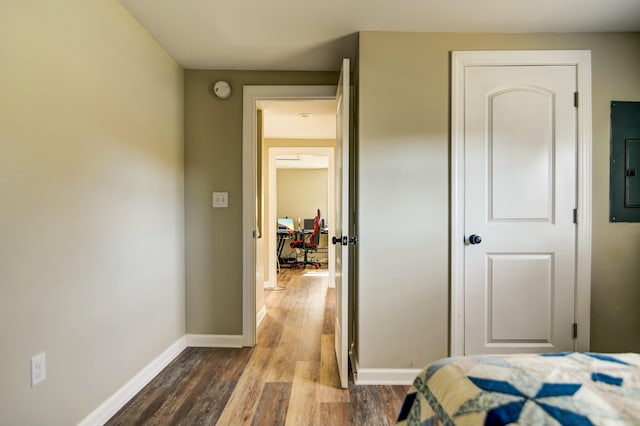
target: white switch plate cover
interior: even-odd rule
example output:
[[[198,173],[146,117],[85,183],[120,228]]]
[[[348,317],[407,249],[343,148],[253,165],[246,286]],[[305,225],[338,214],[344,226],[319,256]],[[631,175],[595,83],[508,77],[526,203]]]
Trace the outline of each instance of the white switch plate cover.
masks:
[[[227,208],[228,206],[228,192],[213,192],[213,207],[216,208]]]
[[[31,386],[33,387],[46,379],[46,356],[44,352],[31,357]]]

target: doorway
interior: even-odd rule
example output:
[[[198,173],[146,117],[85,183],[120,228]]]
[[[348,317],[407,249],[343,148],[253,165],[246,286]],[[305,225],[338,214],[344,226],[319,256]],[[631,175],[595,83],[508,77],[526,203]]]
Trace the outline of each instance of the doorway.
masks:
[[[257,213],[261,234],[256,242],[256,327],[267,313],[264,290],[272,290],[278,286],[281,268],[307,268],[307,264],[318,267],[323,265],[333,274],[333,265],[329,251],[333,249],[328,242],[328,227],[333,221],[335,202],[334,176],[335,118],[336,100],[316,99],[292,100],[261,100],[257,103],[259,124],[258,159],[264,166],[257,168],[259,176],[257,180],[258,198]],[[291,247],[295,241],[309,242],[313,235],[315,212],[321,213],[318,222],[317,239],[318,249],[311,251]],[[283,227],[289,225],[284,233],[279,228],[282,222]]]
[[[243,346],[254,346],[256,341],[257,293],[264,291],[264,281],[271,285],[277,282],[275,263],[276,259],[275,242],[277,213],[274,202],[268,206],[268,212],[264,212],[264,229],[257,223],[259,198],[264,195],[259,193],[257,186],[258,179],[257,172],[258,159],[261,158],[262,151],[257,144],[258,110],[263,102],[280,101],[297,102],[314,100],[319,101],[335,101],[335,86],[245,86],[243,92],[243,207],[243,270]],[[252,242],[261,234],[272,241],[264,244],[263,250],[268,251],[268,257],[274,265],[262,280],[256,279],[257,245]],[[275,155],[267,156],[269,173],[275,174]],[[332,221],[329,215],[329,235],[332,235]],[[293,148],[285,142],[279,148]],[[329,245],[329,258],[331,258],[333,246]],[[329,275],[329,282],[333,281]],[[329,274],[333,273],[330,267]],[[303,146],[292,147],[303,148]]]
[[[327,279],[335,283],[336,295],[335,326],[335,350],[341,386],[347,388],[348,357],[349,303],[349,264],[352,251],[348,246],[357,244],[357,236],[350,234],[355,206],[350,203],[351,170],[350,139],[352,127],[352,120],[350,72],[350,59],[343,58],[337,86],[243,86],[243,93],[243,288],[243,346],[254,346],[256,341],[256,297],[259,291],[263,291],[263,285],[257,286],[256,273],[256,240],[261,234],[260,211],[257,207],[262,196],[258,193],[258,176],[257,169],[258,145],[261,140],[258,136],[259,128],[257,103],[263,100],[334,100],[336,104],[335,113],[336,123],[334,157],[335,212],[332,220],[328,227],[328,236],[332,237],[328,252],[335,262],[334,274]]]

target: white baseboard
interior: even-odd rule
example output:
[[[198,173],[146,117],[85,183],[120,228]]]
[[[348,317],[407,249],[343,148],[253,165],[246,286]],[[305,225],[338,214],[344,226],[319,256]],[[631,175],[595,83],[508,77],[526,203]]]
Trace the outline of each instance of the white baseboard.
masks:
[[[102,426],[159,373],[187,347],[184,335],[175,342],[134,376],[110,397],[99,406],[77,425],[79,426],[92,426],[97,425]]]
[[[416,377],[422,370],[420,369],[407,369],[359,368],[357,357],[353,351],[351,357],[352,367],[354,371],[354,381],[356,385],[411,385]]]
[[[416,377],[422,370],[420,369],[359,369],[356,374],[356,378],[355,383],[358,385],[411,385]]]
[[[258,313],[257,312],[256,319],[256,328],[258,327],[266,315],[267,313],[266,307],[264,304]]]
[[[243,335],[215,335],[193,334],[186,334],[186,346],[191,347],[210,347],[233,348],[239,348],[243,347]]]

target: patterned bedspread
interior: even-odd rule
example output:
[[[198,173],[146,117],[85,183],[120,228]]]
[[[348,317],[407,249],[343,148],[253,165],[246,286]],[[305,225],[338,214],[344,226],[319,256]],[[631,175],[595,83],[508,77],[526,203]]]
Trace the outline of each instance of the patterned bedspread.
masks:
[[[573,352],[533,355],[473,356],[448,358],[432,363],[417,376],[404,401],[398,421],[399,425],[503,425],[512,424],[535,425],[640,425],[640,354],[618,354],[578,353]]]

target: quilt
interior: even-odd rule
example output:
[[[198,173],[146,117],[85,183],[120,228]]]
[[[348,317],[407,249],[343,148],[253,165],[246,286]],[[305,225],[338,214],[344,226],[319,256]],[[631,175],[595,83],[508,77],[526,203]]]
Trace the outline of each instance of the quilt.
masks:
[[[415,379],[404,400],[397,424],[402,425],[438,426],[443,425],[505,425],[509,424],[540,425],[640,425],[640,354],[610,354],[579,352],[568,353],[526,354],[491,356],[471,356],[446,358],[430,364]]]

